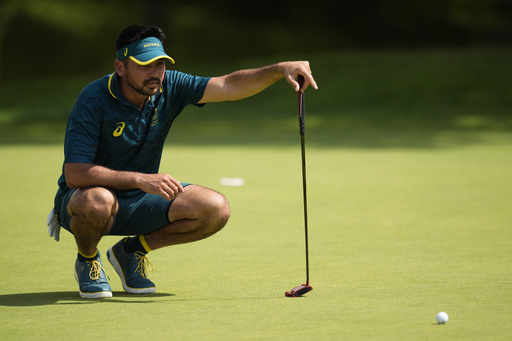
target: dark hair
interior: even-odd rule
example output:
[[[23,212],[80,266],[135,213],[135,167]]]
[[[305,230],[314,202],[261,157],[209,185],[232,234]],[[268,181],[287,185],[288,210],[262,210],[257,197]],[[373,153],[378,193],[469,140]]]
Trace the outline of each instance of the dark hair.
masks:
[[[161,28],[154,26],[144,26],[135,24],[127,27],[120,33],[116,40],[116,51],[123,47],[135,41],[146,38],[151,37],[157,37],[162,43],[165,38],[165,35]]]

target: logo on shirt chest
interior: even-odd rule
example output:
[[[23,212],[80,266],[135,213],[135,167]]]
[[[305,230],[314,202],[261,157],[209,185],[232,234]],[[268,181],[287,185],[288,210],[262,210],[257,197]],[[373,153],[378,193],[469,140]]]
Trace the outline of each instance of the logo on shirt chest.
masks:
[[[125,127],[125,123],[123,122],[118,122],[117,124],[118,126],[113,133],[114,138],[115,137],[119,137],[122,134]]]
[[[154,125],[158,124],[159,120],[158,121],[159,117],[157,110],[158,111],[157,107],[156,109],[155,107],[154,113],[151,120],[150,126],[156,126]]]

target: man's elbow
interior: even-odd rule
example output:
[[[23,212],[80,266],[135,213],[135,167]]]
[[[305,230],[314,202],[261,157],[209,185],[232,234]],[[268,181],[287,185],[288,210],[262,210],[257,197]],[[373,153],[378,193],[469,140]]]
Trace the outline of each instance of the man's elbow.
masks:
[[[65,177],[66,183],[68,187],[73,189],[78,188],[84,187],[76,177],[70,174],[68,173],[70,172],[66,172]]]
[[[66,179],[66,183],[67,187],[71,188],[72,189],[81,188],[81,187],[78,183],[71,179],[67,178]]]
[[[87,186],[81,181],[79,165],[77,164],[66,164],[64,167],[64,172],[66,183],[69,188],[82,188]]]

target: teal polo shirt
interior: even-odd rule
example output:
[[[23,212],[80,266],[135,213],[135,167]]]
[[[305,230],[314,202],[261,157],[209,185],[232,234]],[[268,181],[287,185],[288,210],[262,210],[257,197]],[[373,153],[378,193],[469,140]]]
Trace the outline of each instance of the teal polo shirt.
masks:
[[[65,158],[64,163],[92,163],[116,170],[158,174],[164,143],[173,122],[186,106],[191,104],[198,106],[197,102],[202,98],[207,84],[210,78],[195,76],[172,70],[167,70],[159,93],[149,98],[142,110],[127,101],[120,91],[117,85],[118,78],[116,73],[106,76],[87,85],[79,95],[71,111],[66,132],[64,150]],[[67,188],[63,165],[63,171],[58,183],[61,190]]]

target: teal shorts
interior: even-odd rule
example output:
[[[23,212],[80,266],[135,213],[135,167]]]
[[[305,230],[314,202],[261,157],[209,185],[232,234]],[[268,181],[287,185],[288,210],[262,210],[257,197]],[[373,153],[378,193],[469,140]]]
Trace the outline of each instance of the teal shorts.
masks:
[[[127,236],[145,234],[157,230],[170,223],[168,219],[168,213],[173,201],[168,201],[159,195],[146,193],[140,190],[133,190],[129,191],[113,191],[116,195],[119,206],[118,212],[114,219],[112,226],[107,235],[114,235]],[[54,211],[57,216],[59,224],[65,229],[72,233],[70,226],[70,218],[67,208],[69,200],[76,189],[60,189],[56,195],[54,203]],[[182,183],[183,188],[190,184],[188,183]]]

